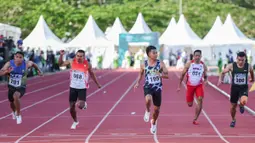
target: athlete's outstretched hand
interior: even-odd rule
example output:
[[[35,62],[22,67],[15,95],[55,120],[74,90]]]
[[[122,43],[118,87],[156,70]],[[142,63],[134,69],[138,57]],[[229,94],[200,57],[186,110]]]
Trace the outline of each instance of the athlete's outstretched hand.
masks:
[[[5,74],[9,74],[13,69],[14,68],[10,67],[6,70],[5,69]]]
[[[178,92],[181,90],[180,85],[179,85],[177,89],[177,93]]]
[[[221,85],[222,81],[220,79],[217,84],[217,86]]]
[[[134,88],[138,88],[139,87],[139,83],[136,83],[134,87]]]
[[[208,80],[204,80],[204,85],[208,85]]]

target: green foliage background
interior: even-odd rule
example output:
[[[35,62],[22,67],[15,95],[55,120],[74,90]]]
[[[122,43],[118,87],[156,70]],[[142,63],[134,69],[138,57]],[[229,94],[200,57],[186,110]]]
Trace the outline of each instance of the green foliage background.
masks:
[[[10,0],[0,0],[0,22],[4,23],[8,23],[22,28],[22,37],[25,38],[33,29],[37,22],[40,15],[42,14],[48,25],[59,38],[65,37],[65,32],[71,32],[74,38],[81,30],[85,24],[90,14],[93,16],[100,28],[104,31],[107,27],[112,25],[116,17],[119,17],[127,31],[132,27],[137,17],[138,12],[142,12],[143,15],[147,23],[153,31],[163,32],[167,27],[171,17],[175,17],[178,22],[179,16],[179,0]],[[201,38],[205,36],[214,22],[217,15],[221,16],[221,20],[224,22],[227,15],[229,12],[231,14],[233,19],[239,28],[250,38],[255,37],[255,4],[254,0],[183,0],[183,12],[188,22],[192,28]]]

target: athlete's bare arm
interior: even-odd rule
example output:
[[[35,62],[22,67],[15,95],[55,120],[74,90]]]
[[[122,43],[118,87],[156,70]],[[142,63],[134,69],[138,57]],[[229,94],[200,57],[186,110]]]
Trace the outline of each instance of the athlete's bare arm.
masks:
[[[145,66],[143,61],[140,65],[140,71],[138,77],[137,82],[134,87],[135,88],[137,88],[139,85],[140,81],[141,81],[144,74],[144,68]]]
[[[163,71],[162,72],[161,78],[169,79],[167,78],[169,78],[168,75],[168,71],[166,67],[164,62],[161,61],[160,66],[160,68],[161,66]]]
[[[10,62],[7,62],[0,71],[0,76],[3,76],[11,72],[11,69],[9,69],[10,65]]]
[[[27,64],[27,68],[32,68],[32,67],[36,69],[38,73],[39,76],[42,76],[42,72],[39,68],[37,64],[31,61],[28,61]]]
[[[224,70],[223,69],[222,73],[220,73],[218,82],[217,86],[218,84],[219,86],[222,81],[223,75],[233,70],[233,63],[229,64],[228,64]]]
[[[67,66],[72,64],[72,60],[63,61],[63,58],[64,52],[60,52],[60,56],[58,62],[59,66],[62,67]]]
[[[208,81],[207,71],[208,69],[206,65],[204,63],[204,82],[207,83]]]
[[[187,72],[190,66],[191,62],[189,62],[191,61],[187,62],[182,72],[180,77],[180,81],[178,86],[178,90],[180,90],[181,85],[185,75],[186,75]]]
[[[251,65],[249,63],[249,69],[250,75],[251,77],[250,82],[254,82],[254,71]]]
[[[88,62],[89,66],[88,70],[91,77],[96,84],[97,84],[98,88],[101,88],[101,86],[98,81],[94,72],[92,68],[92,65],[89,63]]]

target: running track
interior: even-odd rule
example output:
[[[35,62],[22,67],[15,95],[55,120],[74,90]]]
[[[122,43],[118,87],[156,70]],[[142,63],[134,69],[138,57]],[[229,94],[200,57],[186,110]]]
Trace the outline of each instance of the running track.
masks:
[[[150,123],[143,122],[143,115],[145,110],[143,94],[142,88],[134,90],[133,86],[139,72],[131,71],[96,71],[97,76],[100,76],[99,80],[102,85],[102,89],[97,89],[95,84],[91,81],[87,96],[88,109],[84,111],[78,110],[78,118],[80,122],[76,130],[70,130],[72,120],[69,114],[68,105],[68,72],[59,73],[29,80],[27,92],[38,91],[33,93],[27,94],[22,98],[22,107],[23,123],[17,126],[16,121],[11,119],[9,105],[8,101],[0,102],[0,142],[27,142],[31,143],[40,142],[51,142],[58,143],[62,142],[89,143],[108,143],[112,142],[117,143],[121,142],[128,143],[132,142],[147,143],[161,142],[168,143],[241,143],[239,142],[252,143],[255,139],[255,130],[254,117],[246,112],[242,116],[238,111],[237,116],[237,123],[236,128],[230,128],[229,124],[231,120],[229,113],[229,102],[227,98],[209,85],[205,87],[206,96],[204,102],[203,112],[199,119],[200,125],[196,126],[192,124],[195,107],[188,108],[185,102],[185,87],[178,93],[176,92],[178,76],[176,71],[169,71],[170,80],[164,80],[163,101],[160,116],[158,122],[158,133],[154,136],[149,133]],[[0,85],[1,92],[0,100],[6,100],[6,87]]]

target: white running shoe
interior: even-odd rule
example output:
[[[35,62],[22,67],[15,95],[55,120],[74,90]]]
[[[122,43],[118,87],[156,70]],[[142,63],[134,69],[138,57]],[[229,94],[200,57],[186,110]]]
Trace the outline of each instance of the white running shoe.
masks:
[[[155,134],[157,130],[157,121],[154,126],[152,123],[152,119],[151,121],[151,125],[150,132],[153,134]]]
[[[16,118],[16,112],[12,112],[12,119],[15,120]]]
[[[144,116],[144,120],[145,122],[149,122],[150,114],[150,112],[146,112],[148,111],[146,109]]]
[[[22,123],[22,119],[21,115],[17,116],[16,115],[16,120],[17,124],[21,124]]]
[[[71,129],[76,129],[76,126],[80,123],[78,122],[73,122],[72,127],[71,125]]]
[[[83,110],[87,109],[87,103],[85,101],[84,107],[81,109]]]

